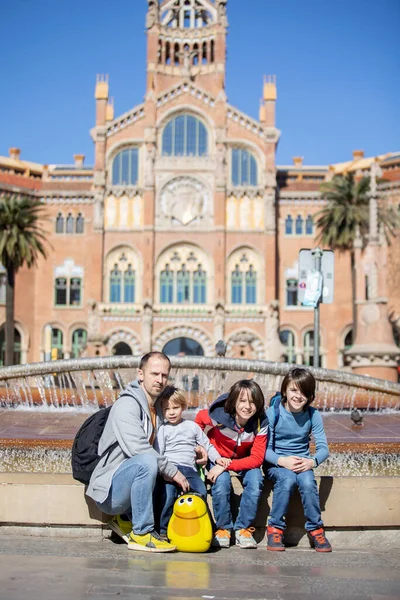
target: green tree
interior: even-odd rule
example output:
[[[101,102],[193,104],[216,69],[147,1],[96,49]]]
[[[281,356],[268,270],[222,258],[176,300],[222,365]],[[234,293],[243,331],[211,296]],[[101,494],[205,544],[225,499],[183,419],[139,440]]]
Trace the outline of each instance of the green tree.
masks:
[[[327,203],[322,210],[316,214],[316,225],[319,231],[317,242],[341,253],[350,252],[351,265],[352,307],[353,321],[353,340],[355,339],[357,319],[356,310],[355,245],[357,238],[363,247],[367,244],[369,229],[369,201],[370,177],[363,177],[357,180],[352,172],[342,175],[335,175],[331,181],[321,185],[321,192]],[[388,243],[399,225],[398,216],[394,210],[381,202],[378,206],[378,225],[383,228]]]
[[[14,347],[14,333],[15,275],[24,264],[29,268],[35,265],[40,254],[46,258],[47,254],[45,247],[46,236],[45,232],[40,226],[40,222],[45,218],[43,212],[42,205],[35,199],[27,197],[7,196],[0,197],[0,260],[6,270],[6,313],[5,336],[6,346],[5,365],[13,365]]]

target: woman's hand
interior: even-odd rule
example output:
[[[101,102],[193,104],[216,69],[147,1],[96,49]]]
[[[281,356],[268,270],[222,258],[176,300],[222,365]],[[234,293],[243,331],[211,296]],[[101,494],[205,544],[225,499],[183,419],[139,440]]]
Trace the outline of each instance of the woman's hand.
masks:
[[[225,468],[220,465],[216,465],[207,473],[207,478],[211,483],[215,483],[216,479],[225,471]]]
[[[174,482],[182,488],[183,492],[188,492],[190,489],[190,485],[188,481],[184,475],[178,470],[172,479]]]
[[[232,461],[231,459],[222,457],[216,460],[216,464],[221,466],[227,469]]]
[[[296,466],[293,470],[294,472],[299,473],[314,469],[314,459],[308,458],[302,458],[301,460]]]

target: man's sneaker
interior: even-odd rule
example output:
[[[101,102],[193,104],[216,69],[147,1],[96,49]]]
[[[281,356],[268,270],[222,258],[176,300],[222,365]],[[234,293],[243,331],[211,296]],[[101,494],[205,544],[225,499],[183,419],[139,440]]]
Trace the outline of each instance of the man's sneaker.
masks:
[[[108,525],[113,532],[114,532],[128,544],[129,535],[132,530],[132,523],[128,519],[124,519],[121,515],[117,515],[112,518],[112,520],[108,522]]]
[[[325,535],[324,528],[320,528],[315,530],[308,532],[308,536],[310,541],[311,546],[318,552],[331,552],[332,548],[330,544]]]
[[[252,534],[253,534],[256,528],[251,527],[242,529],[235,531],[235,541],[237,546],[244,549],[257,548],[257,543],[254,538]]]
[[[276,551],[285,551],[285,547],[283,543],[283,538],[284,530],[275,527],[269,526],[267,528],[267,550]]]
[[[225,529],[218,529],[215,533],[212,541],[212,545],[213,547],[224,548],[228,548],[230,547],[230,543],[231,535],[230,531]]]
[[[161,539],[158,533],[155,531],[150,532],[142,535],[136,534],[132,531],[129,536],[128,543],[128,549],[133,550],[142,550],[140,551],[159,553],[172,552],[176,550],[176,546],[174,546],[168,542]]]

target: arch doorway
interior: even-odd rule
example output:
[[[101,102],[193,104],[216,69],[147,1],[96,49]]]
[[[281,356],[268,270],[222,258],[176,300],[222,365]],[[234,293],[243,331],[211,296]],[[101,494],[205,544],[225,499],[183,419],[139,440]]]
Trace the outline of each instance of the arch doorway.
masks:
[[[117,356],[132,355],[132,350],[128,344],[124,342],[119,342],[113,346],[112,350],[112,354]]]
[[[170,356],[204,356],[204,351],[201,345],[196,341],[190,338],[183,337],[179,337],[169,341],[163,348],[162,352]]]
[[[19,331],[14,327],[14,345],[13,364],[17,365],[21,363],[21,335]],[[0,366],[4,366],[5,362],[6,345],[5,338],[5,328],[3,325],[0,330]]]

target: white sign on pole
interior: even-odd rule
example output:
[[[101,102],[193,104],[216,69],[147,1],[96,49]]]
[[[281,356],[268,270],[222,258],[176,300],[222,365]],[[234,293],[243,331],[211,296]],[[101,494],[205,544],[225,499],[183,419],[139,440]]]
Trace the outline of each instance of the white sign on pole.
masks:
[[[316,269],[315,258],[311,249],[301,249],[299,253],[298,295],[299,304],[307,305],[307,297],[311,291],[309,289],[306,297],[307,285],[307,280],[311,282],[310,274]],[[330,250],[324,250],[321,259],[321,269],[323,281],[321,303],[332,303],[334,298],[334,252]]]

